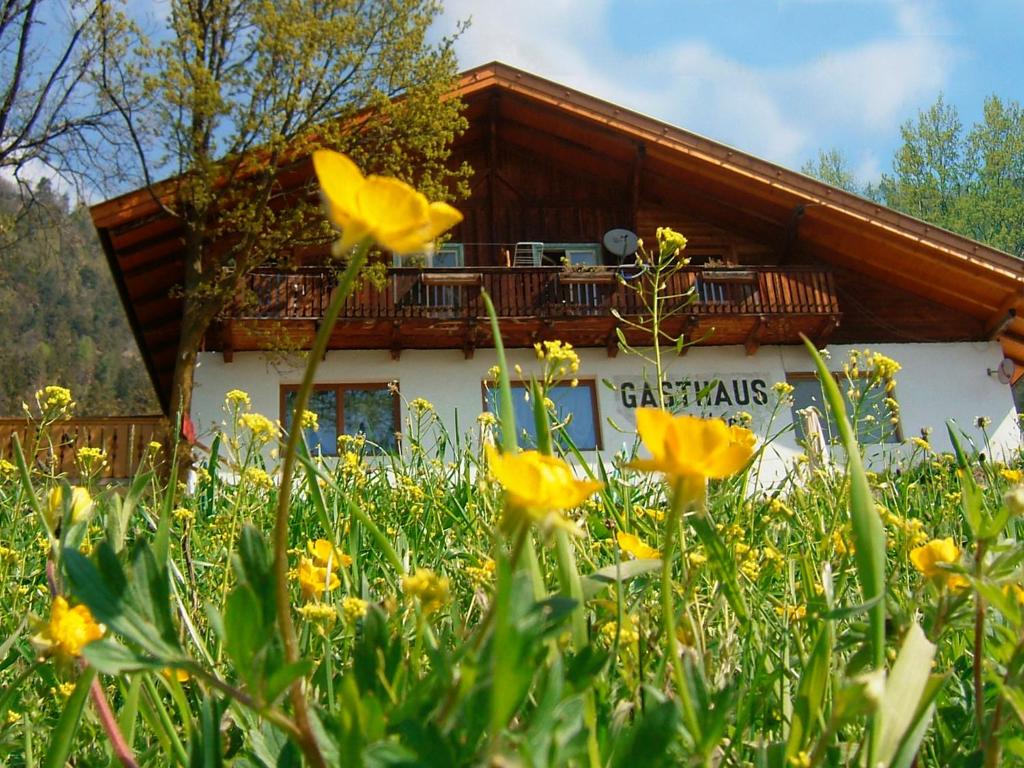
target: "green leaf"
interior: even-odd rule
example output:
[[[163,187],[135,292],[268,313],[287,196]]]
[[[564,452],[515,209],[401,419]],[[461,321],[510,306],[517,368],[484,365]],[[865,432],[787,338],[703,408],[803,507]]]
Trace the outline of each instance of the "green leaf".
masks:
[[[630,768],[678,765],[677,759],[668,752],[669,745],[677,739],[680,719],[678,709],[674,700],[664,700],[648,689],[648,704],[632,726],[616,739],[610,768]]]
[[[626,561],[601,568],[588,575],[582,577],[583,595],[586,600],[592,599],[612,583],[623,583],[643,574],[660,571],[663,563],[659,558]]]
[[[193,728],[189,745],[190,758],[189,763],[191,768],[219,768],[222,764],[222,753],[220,724],[221,708],[216,701],[208,695],[203,697],[200,708],[199,727]]]
[[[320,485],[317,470],[310,454],[305,439],[298,442],[298,457],[304,469],[308,494],[320,525],[323,531],[329,534],[333,529],[327,510],[326,505]]]
[[[499,418],[503,450],[508,453],[514,453],[517,448],[517,438],[514,411],[507,360],[496,314],[492,301],[486,291],[481,291],[481,297],[485,305],[490,322],[499,372],[498,376],[499,396]]]
[[[813,728],[819,721],[829,680],[832,670],[832,654],[833,648],[831,628],[827,623],[823,623],[800,679],[784,756],[788,761],[807,746],[813,737]]]
[[[62,554],[62,561],[67,572],[72,593],[89,608],[97,620],[107,625],[154,656],[168,662],[182,658],[179,652],[162,640],[159,632],[155,626],[127,604],[124,598],[126,591],[126,582],[114,555],[105,542],[99,546],[97,554],[103,567],[102,571],[77,550],[65,549]]]
[[[876,757],[877,761],[886,765],[892,760],[905,736],[913,727],[921,704],[928,692],[936,646],[928,640],[918,624],[914,622],[908,631],[885,685],[885,692],[877,714],[880,721],[880,728]]]
[[[64,768],[70,758],[75,737],[77,733],[88,696],[91,684],[97,673],[95,669],[87,667],[79,677],[74,690],[68,699],[56,726],[51,734],[51,740],[42,764],[44,768]]]
[[[935,702],[946,680],[946,675],[932,675],[922,695],[916,711],[896,752],[890,764],[890,768],[910,768],[914,764],[921,744],[927,731],[935,712]]]
[[[730,606],[740,619],[744,622],[750,617],[738,583],[735,559],[726,547],[714,525],[707,513],[690,515],[687,520],[696,533],[708,555],[708,565],[715,576]]]
[[[250,683],[253,670],[253,657],[263,644],[262,613],[258,598],[251,588],[245,584],[239,584],[227,598],[224,612],[225,650],[237,668],[240,676]]]
[[[279,667],[268,676],[264,684],[264,695],[268,704],[273,704],[278,697],[284,693],[295,680],[311,673],[314,665],[313,660],[307,658]]]
[[[967,522],[975,538],[983,538],[983,498],[981,490],[976,482],[966,454],[963,449],[953,421],[947,421],[947,431],[956,457],[961,490],[961,505]]]
[[[82,652],[85,660],[103,674],[114,675],[145,670],[158,670],[164,668],[164,663],[155,659],[143,656],[110,638],[106,638],[87,643]]]
[[[165,565],[157,562],[151,549],[144,541],[136,542],[132,558],[132,570],[131,595],[140,612],[156,626],[161,638],[171,646],[177,645],[177,637],[171,611],[172,604],[168,574]]]
[[[836,382],[813,344],[804,336],[804,344],[815,365],[824,394],[836,422],[846,455],[850,484],[849,507],[855,551],[855,562],[864,602],[872,604],[869,615],[871,631],[869,637],[874,667],[881,670],[885,661],[885,627],[886,607],[884,597],[886,548],[884,531],[873,501],[856,437],[847,414],[845,404]]]

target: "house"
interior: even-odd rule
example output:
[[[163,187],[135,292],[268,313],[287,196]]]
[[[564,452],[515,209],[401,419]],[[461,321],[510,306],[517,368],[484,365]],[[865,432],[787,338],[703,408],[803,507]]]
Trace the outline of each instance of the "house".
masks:
[[[511,363],[535,370],[534,343],[558,339],[575,345],[582,358],[577,387],[563,386],[551,395],[563,413],[571,413],[570,431],[579,448],[610,455],[628,441],[634,409],[653,402],[649,365],[618,350],[619,332],[635,345],[646,340],[619,320],[640,311],[635,294],[617,277],[636,278],[630,233],[653,244],[656,227],[667,226],[687,235],[689,266],[673,278],[672,293],[693,289],[693,298],[668,328],[697,342],[679,355],[671,351],[671,374],[663,386],[674,402],[727,417],[750,412],[756,427],[778,431],[820,397],[800,335],[829,350],[837,373],[851,350],[870,348],[902,364],[892,396],[900,407],[863,433],[864,441],[893,446],[932,427],[935,448],[948,448],[943,422],[953,418],[979,447],[1000,454],[1020,444],[1008,379],[1024,360],[1024,263],[1008,255],[753,156],[505,65],[492,63],[465,72],[456,91],[466,101],[470,127],[454,146],[454,161],[468,160],[475,170],[470,198],[458,204],[466,217],[428,265],[394,266],[382,288],[366,285],[348,299],[319,372],[313,404],[320,417],[320,432],[312,438],[326,454],[337,450],[337,434],[362,431],[384,448],[394,448],[412,398],[428,399],[451,434],[470,432],[487,404],[493,342],[479,293],[485,289],[494,300]],[[288,348],[309,346],[333,283],[333,276],[314,264],[294,271],[253,273],[248,286],[258,299],[209,330],[197,370],[192,417],[201,434],[223,418],[224,393],[238,387],[251,394],[254,409],[286,421],[302,362],[267,350],[268,339],[285,339]],[[142,191],[94,206],[92,213],[151,377],[166,407],[180,319],[180,302],[171,291],[182,275],[178,231]],[[795,431],[785,431],[770,448],[780,467],[800,451]],[[778,407],[772,385],[789,381],[796,403]],[[402,398],[392,397],[387,383],[396,382]]]

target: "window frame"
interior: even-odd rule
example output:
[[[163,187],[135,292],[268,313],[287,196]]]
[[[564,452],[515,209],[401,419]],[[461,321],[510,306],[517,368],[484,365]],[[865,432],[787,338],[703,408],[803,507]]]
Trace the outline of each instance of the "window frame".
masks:
[[[591,396],[593,427],[595,438],[595,446],[591,448],[583,448],[576,446],[579,451],[603,451],[603,436],[601,428],[600,406],[598,398],[598,392],[595,378],[582,378],[577,379],[577,388],[586,387],[590,390]],[[484,412],[492,413],[489,408],[488,391],[498,391],[498,381],[484,378],[481,382],[481,390],[482,404]],[[519,380],[509,382],[514,390],[518,388],[525,390],[530,386],[530,381]],[[555,385],[561,387],[571,388],[568,383]],[[500,416],[494,412],[495,418]]]
[[[369,391],[388,390],[393,383],[397,388],[397,382],[368,382],[314,383],[312,391],[335,391],[337,405],[335,419],[336,435],[339,442],[342,436],[347,434],[344,430],[344,392],[349,391]],[[287,397],[289,392],[296,392],[301,388],[301,384],[281,384],[279,398],[280,423],[286,426],[287,404]],[[396,435],[401,432],[401,398],[396,394],[391,394],[394,431]],[[337,445],[334,453],[323,453],[324,456],[340,456]],[[396,451],[401,449],[399,440],[396,436]],[[382,452],[386,454],[388,450],[383,447]]]
[[[586,251],[592,254],[594,258],[593,264],[584,264],[584,266],[602,266],[602,244],[593,242],[538,242],[533,246],[535,262],[540,266],[562,266],[561,259],[545,264],[546,251],[561,251],[564,259],[572,252]],[[570,256],[570,263],[584,263],[580,262],[572,262]]]
[[[889,441],[873,442],[862,442],[861,444],[867,446],[881,446],[901,444],[906,441],[902,427],[902,413],[896,423],[891,422],[893,429],[893,439]],[[786,380],[788,384],[794,381],[818,381],[818,374],[811,371],[800,371],[796,372],[786,372]],[[843,397],[845,403],[847,403],[843,387],[848,375],[842,371],[830,371],[830,374],[840,389],[840,393]],[[899,403],[899,399],[894,389],[891,393],[887,393],[886,397],[891,397]],[[828,417],[827,413],[821,413],[825,422],[824,427],[828,427]],[[794,434],[796,434],[796,421],[793,417]],[[867,378],[864,374],[853,378]],[[838,435],[825,436],[838,439]],[[794,413],[792,406],[790,410],[791,418]],[[829,444],[839,444],[833,442]]]

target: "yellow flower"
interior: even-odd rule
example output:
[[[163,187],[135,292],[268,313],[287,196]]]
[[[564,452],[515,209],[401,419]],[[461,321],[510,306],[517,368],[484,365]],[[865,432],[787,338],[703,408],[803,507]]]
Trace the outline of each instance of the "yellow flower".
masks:
[[[910,551],[910,558],[913,565],[926,578],[931,579],[940,584],[948,586],[953,589],[961,589],[969,586],[968,580],[960,574],[952,573],[940,567],[940,564],[958,564],[960,557],[960,550],[951,538],[942,539],[935,539]]]
[[[243,413],[238,418],[239,425],[251,431],[254,439],[260,443],[265,443],[278,436],[278,429],[274,422],[262,414],[256,413]]]
[[[1010,483],[1015,484],[1019,484],[1024,478],[1024,471],[1017,469],[1004,469],[1006,468],[1000,470],[1000,475]]]
[[[319,431],[318,414],[308,410],[304,410],[300,418],[300,427],[305,430]]]
[[[340,582],[333,570],[318,566],[309,558],[301,557],[299,567],[293,573],[299,584],[303,598],[307,600],[313,599],[340,586]]]
[[[413,575],[402,576],[402,586],[403,592],[419,600],[423,610],[428,615],[440,609],[449,599],[449,580],[444,577],[439,577],[430,570],[418,568]]]
[[[505,490],[508,502],[514,507],[522,510],[535,519],[542,520],[551,512],[576,507],[603,486],[598,482],[577,480],[568,464],[561,459],[544,455],[536,451],[528,451],[515,454],[500,454],[489,444],[486,448],[490,475],[501,483]]]
[[[77,523],[86,518],[93,508],[93,501],[87,489],[79,486],[73,486],[71,496],[71,523]],[[62,520],[63,514],[63,488],[59,485],[55,485],[48,494],[47,521],[51,529],[55,530]]]
[[[232,389],[226,393],[225,398],[227,403],[232,406],[243,406],[247,408],[251,405],[251,400],[249,394],[242,390],[236,389]]]
[[[679,476],[721,479],[739,472],[751,458],[756,439],[753,433],[746,428],[728,425],[720,419],[705,419],[687,415],[673,416],[665,410],[642,408],[637,410],[637,430],[653,458],[636,460],[629,466],[642,471],[659,471],[674,477]]]
[[[342,612],[347,623],[353,623],[366,616],[369,604],[364,600],[354,597],[345,597],[342,602]]]
[[[708,560],[707,556],[700,551],[693,551],[687,554],[687,559],[691,567],[699,567],[705,565]]]
[[[52,603],[50,619],[39,634],[33,638],[34,644],[42,651],[52,653],[65,660],[80,656],[83,647],[89,643],[100,638],[103,633],[103,627],[96,622],[88,608],[82,604],[71,608],[63,596],[56,596]]]
[[[337,616],[337,611],[333,605],[317,602],[312,602],[298,608],[297,611],[304,619],[311,622],[331,624]]]
[[[622,550],[637,559],[658,559],[662,556],[659,551],[651,547],[642,541],[636,536],[619,530],[616,535],[617,542]]]
[[[386,249],[401,254],[423,251],[438,236],[462,220],[462,214],[448,204],[441,202],[428,203],[427,198],[407,184],[394,178],[373,175],[365,177],[347,156],[329,150],[319,150],[313,154],[313,161],[330,219],[343,234],[335,249],[344,254],[365,238],[370,238]]]
[[[337,549],[331,541],[322,538],[320,539],[307,541],[307,550],[316,565],[323,568],[337,566],[346,567],[352,564],[351,558]]]
[[[668,227],[659,227],[656,231],[656,238],[659,244],[659,251],[662,256],[674,255],[678,255],[678,252],[685,248],[688,242],[686,237]]]
[[[190,674],[186,669],[166,667],[161,670],[161,675],[166,679],[170,681],[176,681],[179,683],[183,683],[188,681],[192,678]]]

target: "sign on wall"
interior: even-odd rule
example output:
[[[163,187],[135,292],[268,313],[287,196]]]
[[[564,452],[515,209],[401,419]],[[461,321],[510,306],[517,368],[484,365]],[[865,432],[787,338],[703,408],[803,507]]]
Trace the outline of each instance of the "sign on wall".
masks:
[[[689,376],[672,377],[660,382],[666,408],[707,417],[720,417],[734,424],[738,412],[750,413],[753,428],[766,427],[776,397],[771,388],[773,380],[769,374],[758,372],[742,373],[712,373]],[[619,376],[608,379],[613,384],[617,412],[633,423],[637,407],[659,407],[656,381],[642,376]]]

